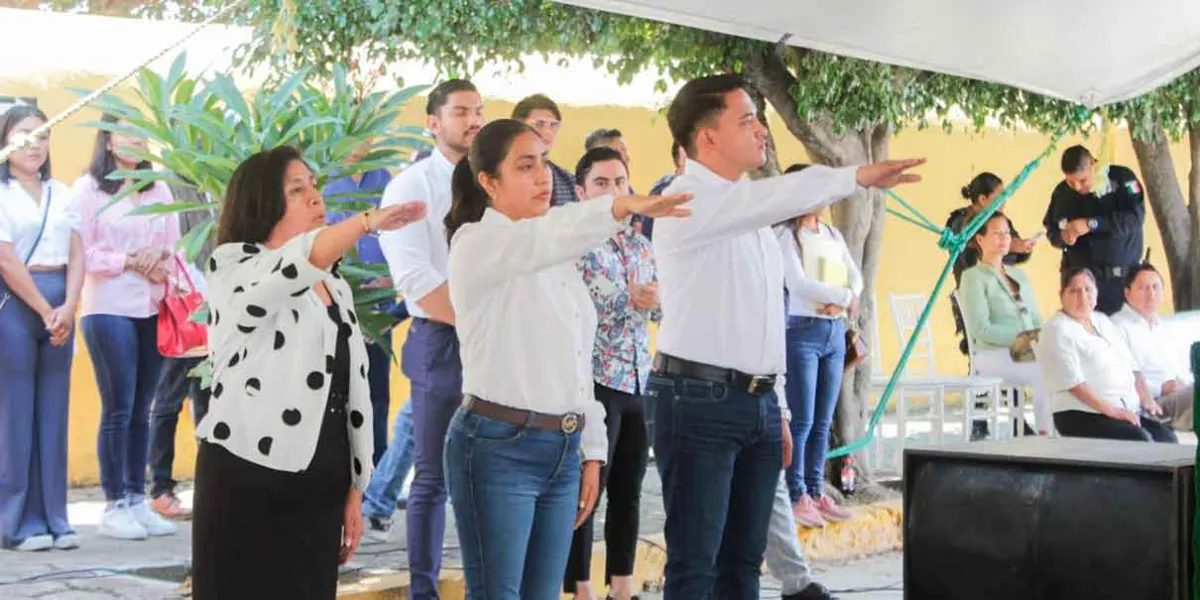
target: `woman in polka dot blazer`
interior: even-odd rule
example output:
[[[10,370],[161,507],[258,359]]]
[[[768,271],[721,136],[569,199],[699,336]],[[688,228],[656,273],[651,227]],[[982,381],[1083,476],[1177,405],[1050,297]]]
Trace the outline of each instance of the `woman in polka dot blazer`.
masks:
[[[216,248],[209,263],[209,340],[213,374],[211,407],[199,430],[193,539],[193,589],[196,600],[271,597],[295,599],[334,599],[338,567],[354,555],[362,530],[361,497],[371,477],[373,440],[365,342],[358,327],[351,290],[337,272],[337,262],[364,234],[397,229],[424,216],[425,204],[414,202],[363,213],[326,228],[325,205],[312,173],[295,149],[283,147],[250,156],[234,173],[223,204]]]

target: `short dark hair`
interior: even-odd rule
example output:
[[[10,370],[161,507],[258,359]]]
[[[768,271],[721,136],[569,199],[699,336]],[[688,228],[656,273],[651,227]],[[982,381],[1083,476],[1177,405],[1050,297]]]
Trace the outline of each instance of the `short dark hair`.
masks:
[[[479,132],[466,155],[457,164],[452,175],[452,195],[451,206],[443,221],[447,241],[451,241],[458,230],[466,224],[480,221],[489,205],[489,197],[478,181],[478,174],[485,173],[498,178],[501,164],[507,157],[514,141],[521,135],[527,133],[537,134],[529,125],[514,119],[498,119],[487,124]]]
[[[471,82],[464,79],[450,79],[436,86],[429,94],[427,98],[426,109],[426,115],[434,115],[447,104],[451,95],[458,92],[471,92],[478,93],[476,86]]]
[[[1061,169],[1064,174],[1072,174],[1077,172],[1084,167],[1085,160],[1090,160],[1095,163],[1095,159],[1087,148],[1081,145],[1076,145],[1068,148],[1063,152],[1061,160]]]
[[[0,147],[6,147],[11,141],[9,137],[11,132],[19,122],[31,117],[39,118],[44,122],[48,121],[47,115],[34,105],[26,104],[16,104],[7,109],[0,117]],[[13,178],[9,161],[5,160],[0,166],[0,182],[7,183]],[[51,177],[51,163],[48,153],[47,158],[38,171],[40,179],[47,182]]]
[[[557,104],[546,95],[539,93],[527,97],[518,102],[514,107],[511,116],[513,120],[525,121],[536,110],[546,110],[550,112],[560,121],[563,119],[562,114]]]
[[[784,172],[784,174],[790,174],[799,172],[804,170],[812,165],[801,163],[796,163],[788,167]]]
[[[585,149],[588,150],[602,146],[606,141],[624,137],[619,129],[612,128],[601,128],[595,130],[588,135],[585,140]]]
[[[606,146],[599,146],[588,150],[578,162],[575,171],[575,177],[577,185],[583,186],[587,177],[594,166],[598,163],[606,162],[615,160],[621,163],[625,168],[628,174],[628,166],[622,158],[620,153],[616,150]]]
[[[286,213],[286,198],[284,190],[284,180],[288,166],[294,161],[303,159],[300,151],[290,146],[281,146],[271,150],[261,151],[244,160],[235,170],[227,187],[220,213],[217,238],[217,244],[234,243],[263,243]]]
[[[969,202],[974,203],[977,198],[989,196],[999,187],[1003,184],[1001,178],[990,172],[983,172],[974,177],[969,183],[960,190],[961,197]]]
[[[1067,267],[1062,270],[1060,280],[1060,294],[1067,288],[1072,280],[1078,276],[1083,275],[1090,279],[1095,285],[1096,281],[1095,273],[1090,268],[1081,266]]]
[[[92,157],[89,165],[88,172],[95,181],[99,189],[110,196],[120,192],[124,181],[109,179],[108,176],[117,170],[117,163],[112,151],[108,148],[111,138],[111,132],[100,128],[95,139]],[[116,114],[104,113],[101,118],[101,123],[114,124],[119,123],[121,119]],[[137,170],[148,170],[153,167],[149,161],[143,160],[136,165]],[[136,188],[137,192],[144,191],[153,185],[153,181],[147,181]]]
[[[700,127],[721,113],[726,108],[725,95],[736,90],[742,90],[749,93],[749,85],[741,75],[733,74],[723,74],[694,79],[686,83],[678,92],[668,108],[667,121],[674,141],[684,148],[689,156],[694,156],[695,134]]]
[[[1125,280],[1125,289],[1131,289],[1139,275],[1145,272],[1152,272],[1158,275],[1161,281],[1162,276],[1155,266],[1148,262],[1143,262],[1132,267]]]

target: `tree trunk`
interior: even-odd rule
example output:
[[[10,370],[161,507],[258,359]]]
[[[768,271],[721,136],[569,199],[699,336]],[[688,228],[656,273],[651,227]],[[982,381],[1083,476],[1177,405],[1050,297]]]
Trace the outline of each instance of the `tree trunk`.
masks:
[[[834,166],[864,165],[887,158],[891,129],[883,126],[861,131],[836,133],[831,123],[821,120],[802,120],[797,115],[797,107],[790,91],[796,83],[795,75],[790,72],[779,53],[791,50],[767,47],[760,55],[754,55],[745,64],[743,73],[777,112],[790,132],[801,141],[813,162]],[[859,190],[833,208],[833,216],[863,274],[865,286],[854,323],[869,345],[875,345],[873,322],[873,286],[879,262],[884,212],[882,195],[878,190]],[[874,406],[866,406],[871,397],[871,366],[869,362],[846,374],[831,433],[831,447],[843,446],[862,438],[866,432],[865,425]],[[872,479],[863,450],[854,454],[861,487]],[[843,461],[835,461],[834,468],[828,469],[828,475],[836,479]]]
[[[1200,282],[1194,275],[1198,249],[1196,241],[1196,203],[1200,163],[1200,131],[1192,131],[1189,135],[1192,162],[1189,183],[1191,202],[1190,211],[1177,177],[1168,139],[1163,130],[1139,133],[1133,137],[1133,147],[1146,189],[1147,200],[1156,219],[1164,246],[1161,250],[1171,279],[1174,304],[1177,311],[1196,308],[1198,296],[1195,289]]]

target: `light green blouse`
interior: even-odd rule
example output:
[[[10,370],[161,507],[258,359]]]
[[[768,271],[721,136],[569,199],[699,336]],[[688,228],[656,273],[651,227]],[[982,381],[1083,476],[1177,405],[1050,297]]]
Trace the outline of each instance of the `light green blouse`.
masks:
[[[1005,266],[1005,273],[1017,283],[1020,294],[1014,295],[1003,274],[992,266],[983,263],[979,263],[963,272],[958,291],[958,298],[968,336],[975,351],[1009,347],[1020,332],[1033,329],[1040,329],[1043,323],[1030,281],[1019,267]]]

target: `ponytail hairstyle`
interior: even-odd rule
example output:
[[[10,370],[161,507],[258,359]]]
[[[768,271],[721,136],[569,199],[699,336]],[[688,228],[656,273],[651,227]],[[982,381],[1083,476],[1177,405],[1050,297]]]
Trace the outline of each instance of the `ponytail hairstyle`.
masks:
[[[452,202],[444,222],[448,243],[460,228],[466,224],[480,221],[489,205],[488,195],[478,182],[479,174],[485,174],[498,179],[501,164],[507,157],[513,141],[523,133],[536,133],[528,124],[512,119],[501,119],[489,123],[480,130],[465,157],[456,165],[452,178]]]
[[[983,172],[978,175],[966,186],[961,189],[961,196],[970,203],[974,204],[978,198],[989,196],[999,187],[1003,184],[1002,180],[996,175],[990,172]]]

